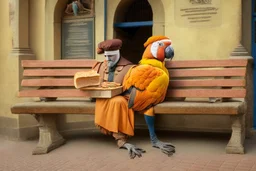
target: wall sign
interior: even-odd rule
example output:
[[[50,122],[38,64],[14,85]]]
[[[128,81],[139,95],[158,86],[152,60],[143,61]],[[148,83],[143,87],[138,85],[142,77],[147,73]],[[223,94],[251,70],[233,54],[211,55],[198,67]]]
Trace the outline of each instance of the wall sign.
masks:
[[[62,24],[62,59],[73,59],[84,58],[93,59],[94,57],[94,18],[82,18],[72,17],[68,17],[63,19]]]
[[[212,27],[221,25],[221,0],[175,0],[175,20],[176,24],[182,27]]]

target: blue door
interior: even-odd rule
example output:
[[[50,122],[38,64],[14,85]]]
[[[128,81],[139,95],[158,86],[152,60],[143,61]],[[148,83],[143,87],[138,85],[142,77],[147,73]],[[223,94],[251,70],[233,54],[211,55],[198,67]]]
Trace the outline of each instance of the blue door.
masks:
[[[255,62],[256,60],[256,0],[252,0],[252,55],[254,59]],[[255,98],[254,103],[254,129],[256,129],[256,65],[254,64],[253,68],[254,86],[254,100]]]

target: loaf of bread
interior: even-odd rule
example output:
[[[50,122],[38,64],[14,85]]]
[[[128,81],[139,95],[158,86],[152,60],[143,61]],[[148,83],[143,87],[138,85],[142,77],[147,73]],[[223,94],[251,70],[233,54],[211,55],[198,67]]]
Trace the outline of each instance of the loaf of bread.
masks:
[[[82,71],[75,73],[74,78],[74,84],[77,89],[88,87],[95,86],[99,86],[100,84],[100,74],[99,74],[94,70],[90,70],[88,71]]]

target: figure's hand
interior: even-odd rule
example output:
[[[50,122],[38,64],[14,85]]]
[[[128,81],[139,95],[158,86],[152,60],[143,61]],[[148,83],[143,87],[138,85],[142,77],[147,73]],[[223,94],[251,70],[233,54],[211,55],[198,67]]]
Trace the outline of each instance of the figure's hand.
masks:
[[[167,143],[157,140],[157,141],[153,143],[153,147],[161,149],[161,151],[169,156],[172,156],[175,152],[175,146],[173,144],[169,143]]]
[[[142,153],[145,153],[146,151],[131,144],[127,143],[126,143],[120,148],[126,148],[128,151],[131,159],[134,159],[136,156],[141,157],[142,157]]]

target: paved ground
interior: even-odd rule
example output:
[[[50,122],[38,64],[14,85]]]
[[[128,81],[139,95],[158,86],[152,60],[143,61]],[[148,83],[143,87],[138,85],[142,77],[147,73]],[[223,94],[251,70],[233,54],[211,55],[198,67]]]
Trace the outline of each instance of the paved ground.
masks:
[[[256,137],[246,141],[245,145],[247,152],[245,155],[229,155],[225,154],[224,150],[230,135],[217,134],[187,133],[177,133],[171,132],[159,134],[159,139],[169,141],[176,145],[177,152],[174,156],[168,157],[162,153],[157,149],[151,147],[148,137],[147,132],[141,131],[134,137],[130,139],[130,142],[142,147],[147,151],[141,158],[129,159],[127,151],[117,148],[112,138],[101,134],[97,132],[87,133],[78,137],[69,137],[67,143],[63,146],[45,155],[38,155],[34,156],[30,154],[38,141],[34,140],[16,142],[6,140],[0,136],[0,171],[29,171],[33,170],[46,171],[53,171],[57,170],[64,171],[68,170],[73,171],[85,170],[92,171],[130,171],[135,171],[139,170],[144,171],[201,171],[199,170],[210,171],[216,170],[223,171],[256,171]]]

